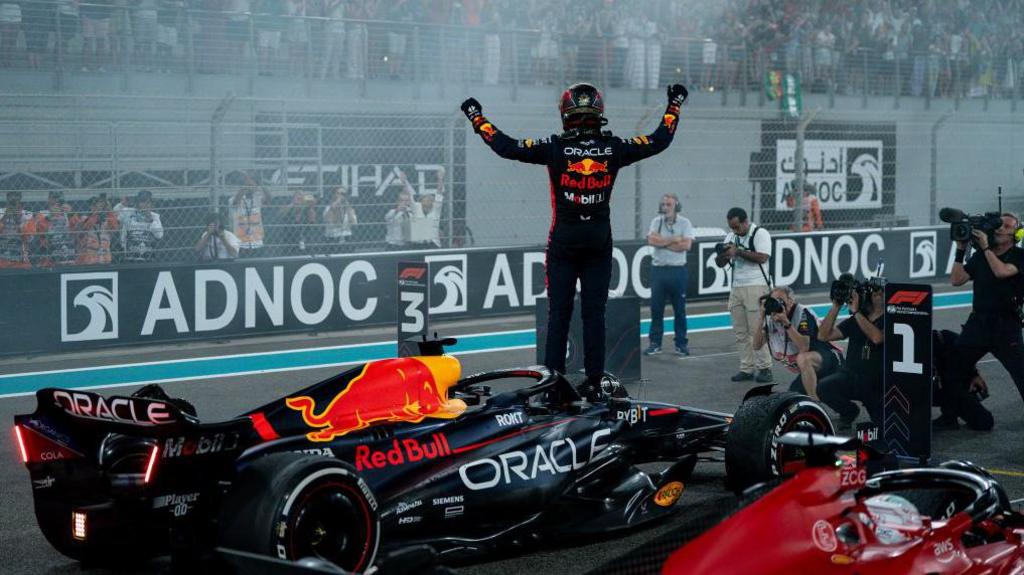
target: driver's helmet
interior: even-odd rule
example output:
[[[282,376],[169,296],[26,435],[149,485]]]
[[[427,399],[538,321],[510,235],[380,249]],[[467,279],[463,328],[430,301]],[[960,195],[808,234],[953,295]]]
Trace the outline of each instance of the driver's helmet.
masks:
[[[594,86],[588,83],[578,83],[571,86],[564,91],[560,100],[559,108],[564,128],[567,130],[581,127],[585,124],[590,123],[601,125],[604,114],[604,105],[602,93]]]
[[[890,493],[869,497],[864,502],[873,521],[875,534],[881,544],[895,544],[910,540],[905,533],[919,529],[923,526],[922,518],[916,506],[904,497]]]

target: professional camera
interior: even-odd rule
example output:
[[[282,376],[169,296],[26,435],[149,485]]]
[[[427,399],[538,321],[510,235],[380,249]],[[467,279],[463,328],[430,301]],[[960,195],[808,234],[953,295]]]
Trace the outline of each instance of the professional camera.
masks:
[[[874,277],[862,282],[855,279],[853,275],[849,273],[842,273],[839,278],[833,281],[830,290],[830,299],[837,302],[848,303],[852,300],[854,292],[858,294],[861,301],[869,301],[871,295],[875,292],[884,290],[884,280],[880,277]]]
[[[785,309],[784,303],[779,299],[769,295],[763,299],[763,305],[765,316],[777,313],[783,313]]]
[[[720,242],[715,244],[714,248],[717,256],[721,256],[731,247],[735,245],[734,243],[730,242]]]
[[[972,230],[982,230],[988,237],[989,244],[995,244],[994,234],[1002,225],[1002,219],[999,212],[987,212],[981,215],[969,215],[958,209],[946,207],[941,209],[939,213],[940,220],[950,224],[950,236],[952,241],[972,241]]]

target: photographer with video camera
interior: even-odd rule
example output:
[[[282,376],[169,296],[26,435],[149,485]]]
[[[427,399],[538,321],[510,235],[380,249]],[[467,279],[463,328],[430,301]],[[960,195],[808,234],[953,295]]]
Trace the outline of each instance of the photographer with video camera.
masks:
[[[835,372],[843,364],[839,351],[818,338],[818,320],[811,310],[796,302],[793,290],[787,286],[781,287],[777,286],[766,296],[762,297],[758,322],[763,328],[756,331],[753,340],[754,350],[760,350],[766,345],[771,356],[792,372],[798,374],[791,385],[790,390],[818,399],[817,387],[819,380]]]
[[[729,298],[728,307],[740,354],[740,370],[730,380],[736,382],[755,380],[760,384],[773,381],[771,369],[771,357],[767,349],[757,349],[753,344],[753,336],[762,327],[761,310],[762,297],[770,290],[770,282],[766,267],[770,259],[772,247],[770,232],[750,221],[745,210],[735,206],[727,212],[727,222],[731,230],[723,242],[716,244],[716,265],[723,268],[731,263],[733,280]]]
[[[840,421],[837,431],[850,431],[861,410],[853,401],[860,401],[876,424],[881,424],[882,407],[883,355],[884,327],[883,321],[884,305],[884,286],[880,278],[873,278],[865,282],[858,282],[848,272],[833,282],[830,292],[831,306],[818,331],[818,339],[824,343],[848,339],[845,364],[834,373],[818,381],[817,393],[824,403],[840,414]],[[835,325],[839,312],[844,305],[848,305],[850,317]]]
[[[982,216],[966,216],[958,210],[944,207],[940,212],[940,219],[951,223],[951,237],[957,245],[950,283],[957,287],[973,281],[972,312],[965,323],[954,347],[954,356],[957,360],[950,368],[949,381],[943,393],[942,415],[933,422],[935,429],[952,429],[958,427],[957,408],[969,392],[973,365],[987,353],[991,352],[1009,373],[1020,393],[1024,398],[1024,342],[1022,338],[1020,306],[1021,280],[1020,271],[1024,265],[1024,251],[1015,246],[1017,231],[1021,228],[1018,217],[1009,213],[989,213]],[[976,251],[965,263],[969,239]]]

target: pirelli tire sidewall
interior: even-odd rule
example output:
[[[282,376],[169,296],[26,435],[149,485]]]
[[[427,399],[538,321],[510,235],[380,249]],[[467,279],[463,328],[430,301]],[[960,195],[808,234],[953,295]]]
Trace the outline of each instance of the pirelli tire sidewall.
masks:
[[[309,553],[296,553],[296,526],[300,516],[322,502],[325,494],[348,502],[355,515],[349,522],[353,530],[346,539],[357,557],[351,564],[339,564],[346,571],[362,572],[371,567],[376,559],[380,538],[379,504],[366,482],[351,465],[332,458],[282,452],[259,459],[242,469],[223,506],[220,515],[220,544],[225,547],[269,555],[291,561],[300,559]]]
[[[787,456],[792,456],[793,448],[784,447],[778,442],[782,435],[791,431],[807,430],[834,436],[834,427],[828,414],[820,404],[806,395],[790,392],[784,392],[752,397],[743,403],[735,414],[726,439],[726,451],[725,455],[727,482],[730,489],[741,491],[749,486],[778,479],[782,476]]]

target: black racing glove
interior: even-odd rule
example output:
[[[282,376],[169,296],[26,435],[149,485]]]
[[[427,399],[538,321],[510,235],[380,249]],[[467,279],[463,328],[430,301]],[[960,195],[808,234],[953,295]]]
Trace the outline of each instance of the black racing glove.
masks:
[[[470,97],[461,104],[461,109],[468,119],[475,124],[476,119],[482,116],[482,107],[478,101],[474,98]]]
[[[678,108],[680,106],[688,99],[688,90],[681,84],[672,84],[667,87],[667,95],[669,107],[674,106]]]

